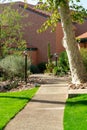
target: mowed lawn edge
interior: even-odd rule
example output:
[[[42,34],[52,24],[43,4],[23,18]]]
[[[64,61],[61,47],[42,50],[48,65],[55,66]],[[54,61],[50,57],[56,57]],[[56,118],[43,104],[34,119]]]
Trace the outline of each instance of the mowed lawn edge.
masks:
[[[12,118],[15,117],[16,114],[21,111],[32,98],[35,94],[37,91],[39,87],[37,87],[27,90],[20,91],[16,92],[12,92],[0,93],[0,130],[4,130],[3,129]]]
[[[75,96],[77,97],[69,98],[67,99],[65,108],[64,113],[63,126],[64,124],[64,130],[87,130],[87,94],[84,94],[80,95]]]

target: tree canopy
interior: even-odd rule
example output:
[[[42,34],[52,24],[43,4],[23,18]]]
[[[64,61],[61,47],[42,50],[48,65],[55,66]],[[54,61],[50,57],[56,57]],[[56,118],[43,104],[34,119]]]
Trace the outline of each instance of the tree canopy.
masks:
[[[47,21],[43,23],[43,24],[39,30],[37,31],[40,32],[44,31],[50,27],[51,27],[52,31],[55,31],[55,27],[57,26],[58,21],[60,21],[61,17],[60,18],[60,14],[59,10],[60,12],[60,7],[61,5],[65,5],[66,1],[66,0],[46,0],[45,1],[44,3],[43,0],[40,0],[40,4],[39,4],[35,7],[48,12],[51,14]],[[70,13],[72,20],[72,22],[82,23],[84,22],[84,18],[86,18],[87,16],[87,11],[82,5],[78,5],[78,3],[81,1],[79,0],[67,0],[68,2],[69,3],[70,11],[71,9]],[[76,3],[77,1],[77,5]]]
[[[0,9],[1,13],[0,14],[0,45],[2,50],[3,48],[3,52],[6,53],[9,51],[7,50],[14,48],[15,50],[15,48],[19,49],[21,48],[25,48],[26,44],[25,44],[26,42],[23,38],[23,28],[24,26],[22,22],[21,22],[24,17],[27,17],[22,13],[24,12],[20,12],[20,14],[17,8],[16,11],[13,7],[13,4],[8,5],[10,6],[2,6]]]

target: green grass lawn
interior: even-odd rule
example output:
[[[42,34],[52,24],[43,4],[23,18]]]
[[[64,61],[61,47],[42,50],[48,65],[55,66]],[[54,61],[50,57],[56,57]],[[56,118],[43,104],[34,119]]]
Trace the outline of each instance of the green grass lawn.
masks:
[[[34,95],[38,89],[38,87],[28,90],[21,91],[17,92],[10,92],[4,93],[0,93],[0,130],[4,130],[3,129],[5,126],[10,120],[12,118],[22,109],[24,108],[24,107],[27,103]]]
[[[84,95],[79,95],[76,97],[67,99],[67,101],[64,113],[64,130],[87,130],[87,95],[83,94]]]

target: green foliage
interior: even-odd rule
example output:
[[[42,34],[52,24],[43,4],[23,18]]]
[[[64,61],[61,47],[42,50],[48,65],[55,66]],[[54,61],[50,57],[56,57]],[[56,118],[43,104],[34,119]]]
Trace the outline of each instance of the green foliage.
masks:
[[[1,93],[0,94],[0,130],[4,130],[3,129],[10,120],[21,110],[25,107],[25,106],[31,99],[35,94],[38,89],[38,87],[28,90],[16,92]]]
[[[46,68],[45,73],[53,73],[53,69],[55,66],[53,62],[50,62],[46,64]]]
[[[84,22],[84,18],[86,18],[87,16],[87,11],[84,7],[83,9],[83,6],[75,4],[76,3],[72,0],[71,7],[70,5],[71,10],[74,10],[72,11],[71,11],[72,21],[79,23],[83,23]],[[77,1],[79,4],[80,1],[81,0]]]
[[[59,66],[61,66],[65,71],[69,70],[69,64],[67,54],[66,52],[62,52],[59,57],[58,62]]]
[[[31,64],[29,68],[30,72],[34,74],[41,73],[43,73],[45,71],[46,67],[46,63],[45,62],[41,62],[43,63],[38,63],[40,64],[36,65]]]
[[[34,74],[37,73],[39,73],[40,72],[38,67],[35,65],[31,64],[29,68],[30,72]]]
[[[84,64],[87,71],[87,49],[83,48],[81,48],[80,51],[82,58]]]
[[[54,67],[52,72],[53,72],[54,75],[60,75],[61,76],[65,74],[65,70],[61,67],[59,66],[55,66],[57,67]]]
[[[61,75],[65,74],[69,71],[69,67],[68,58],[66,52],[62,52],[59,57],[58,61],[58,65],[57,66],[53,68],[53,74],[56,75]]]
[[[37,66],[41,74],[42,73],[45,71],[46,67],[46,63],[44,62],[42,62],[37,65]]]
[[[22,48],[20,49],[24,50],[26,46],[26,42],[23,38],[23,27],[26,25],[23,25],[21,21],[22,21],[22,19],[26,17],[23,13],[23,11],[19,13],[19,11],[14,9],[13,8],[14,5],[12,4],[9,6],[2,6],[4,7],[0,8],[0,11],[3,13],[0,13],[0,21],[1,31],[0,40],[0,44],[1,48],[3,51],[2,57],[8,53],[10,51],[15,51],[13,50],[17,48],[18,49]]]
[[[69,70],[69,64],[67,54],[66,52],[62,52],[59,57],[58,60],[57,64],[59,65],[55,66],[55,62],[52,61],[47,63],[46,65],[46,69],[45,72],[49,73],[53,73],[55,75],[61,75],[61,76],[65,74],[67,74],[67,73]]]
[[[54,63],[53,65],[52,59],[53,55],[51,55],[50,44],[51,43],[48,43],[47,50],[48,62],[46,65],[46,69],[45,72],[50,73],[52,73],[52,69],[54,68]]]
[[[24,76],[25,61],[24,57],[19,55],[10,55],[4,58],[0,61],[0,68],[4,71],[2,73],[2,77],[3,75],[5,79],[11,79],[17,76],[18,77],[19,77],[23,78]],[[28,67],[30,65],[30,61],[28,61]]]
[[[67,100],[64,112],[64,130],[86,130],[87,128],[87,93],[86,95],[84,94],[80,95],[79,95],[75,97],[67,99]]]
[[[68,0],[70,1],[64,0],[44,0],[46,1],[42,3],[44,4],[39,4],[35,7],[38,8],[47,12],[48,12],[49,16],[49,19],[48,17],[47,22],[46,20],[38,31],[39,32],[46,31],[50,26],[51,30],[51,31],[55,31],[55,27],[57,26],[58,22],[59,20],[60,22],[61,16],[61,15],[59,11],[60,6],[67,5],[67,1],[69,3],[71,11],[72,10],[74,10],[70,12],[71,17],[72,19],[72,23],[73,21],[79,23],[77,22],[81,23],[84,22],[84,18],[86,18],[87,16],[87,10],[82,7],[84,6],[82,6],[78,4],[78,5],[75,3],[75,0]],[[80,0],[76,0],[76,2],[78,2],[79,4]],[[43,0],[39,0],[41,1]],[[49,13],[50,11],[50,15]]]
[[[41,32],[45,31],[49,28],[51,28],[51,32],[54,32],[58,23],[60,16],[57,10],[55,10],[47,21],[46,21],[41,25],[40,30],[39,28],[37,32],[41,33]]]

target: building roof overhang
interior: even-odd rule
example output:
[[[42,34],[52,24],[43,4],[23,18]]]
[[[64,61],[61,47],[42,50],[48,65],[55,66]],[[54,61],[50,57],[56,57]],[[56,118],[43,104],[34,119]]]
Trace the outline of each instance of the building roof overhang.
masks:
[[[87,43],[87,32],[84,33],[76,37],[77,41],[79,41],[79,43]]]

